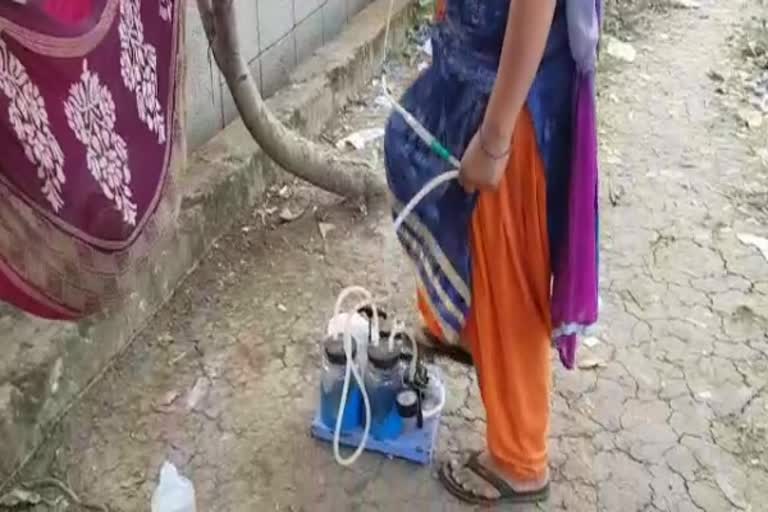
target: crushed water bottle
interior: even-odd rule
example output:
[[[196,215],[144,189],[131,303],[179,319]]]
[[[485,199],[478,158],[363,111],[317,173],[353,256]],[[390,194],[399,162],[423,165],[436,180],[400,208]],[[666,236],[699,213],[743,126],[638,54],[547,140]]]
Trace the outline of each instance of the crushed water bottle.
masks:
[[[151,502],[151,512],[196,512],[196,502],[194,486],[190,480],[179,474],[175,466],[171,463],[166,461],[161,468],[159,482],[153,494]]]

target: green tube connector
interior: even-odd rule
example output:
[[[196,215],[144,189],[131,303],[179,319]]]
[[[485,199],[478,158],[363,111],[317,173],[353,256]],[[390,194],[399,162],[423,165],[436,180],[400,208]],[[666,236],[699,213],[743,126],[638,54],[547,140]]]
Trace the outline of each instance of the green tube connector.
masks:
[[[454,160],[455,160],[450,151],[437,141],[435,139],[430,146],[431,151],[432,151],[438,156],[448,162],[453,164]]]

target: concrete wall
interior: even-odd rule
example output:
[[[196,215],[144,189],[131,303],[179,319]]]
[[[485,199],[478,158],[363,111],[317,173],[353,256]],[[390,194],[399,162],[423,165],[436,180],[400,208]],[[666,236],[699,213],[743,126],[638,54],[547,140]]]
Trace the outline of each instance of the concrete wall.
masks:
[[[289,72],[300,62],[307,58],[316,50],[335,37],[350,18],[369,4],[373,0],[235,0],[239,32],[243,50],[256,80],[264,96],[269,96],[287,81]],[[187,92],[187,130],[189,151],[194,150],[209,139],[236,117],[236,111],[230,94],[208,50],[208,45],[194,1],[189,3],[186,31],[188,57]]]

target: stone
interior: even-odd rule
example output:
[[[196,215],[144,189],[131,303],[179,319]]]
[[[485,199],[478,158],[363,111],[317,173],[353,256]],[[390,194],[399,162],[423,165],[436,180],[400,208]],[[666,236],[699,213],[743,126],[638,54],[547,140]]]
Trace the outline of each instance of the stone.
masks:
[[[609,55],[617,59],[630,63],[634,62],[637,56],[637,52],[634,47],[630,44],[609,36],[604,36],[605,51]]]

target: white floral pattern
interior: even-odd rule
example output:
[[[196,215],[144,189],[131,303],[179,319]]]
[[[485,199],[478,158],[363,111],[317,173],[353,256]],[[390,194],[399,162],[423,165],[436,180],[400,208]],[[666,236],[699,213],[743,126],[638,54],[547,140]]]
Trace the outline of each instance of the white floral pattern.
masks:
[[[78,140],[86,146],[87,150],[86,156],[88,169],[101,188],[106,197],[113,202],[116,208],[122,215],[124,222],[132,226],[136,224],[137,210],[130,187],[131,173],[128,164],[127,146],[124,140],[115,130],[116,115],[114,102],[108,88],[100,82],[99,76],[89,70],[87,61],[84,62],[80,81],[70,86],[69,95],[63,106],[68,123]]]
[[[160,16],[164,21],[170,22],[172,15],[172,0],[159,0]]]
[[[5,43],[0,39],[0,89],[9,100],[8,114],[10,123],[23,147],[27,159],[37,167],[37,176],[43,181],[42,192],[54,212],[59,212],[64,205],[62,194],[62,188],[66,180],[63,170],[64,162],[64,155],[56,139],[52,134],[44,100],[39,89],[30,79],[23,65],[8,49]]]
[[[141,17],[139,0],[120,0],[120,11],[119,34],[121,49],[120,64],[123,81],[126,87],[136,95],[136,99],[139,118],[152,132],[157,134],[159,143],[164,143],[166,139],[165,123],[161,105],[158,100],[157,58],[155,47],[144,42],[144,29]],[[161,16],[164,11],[161,4]]]

